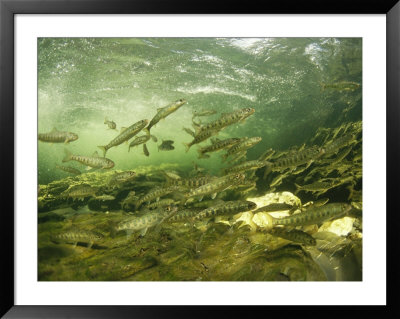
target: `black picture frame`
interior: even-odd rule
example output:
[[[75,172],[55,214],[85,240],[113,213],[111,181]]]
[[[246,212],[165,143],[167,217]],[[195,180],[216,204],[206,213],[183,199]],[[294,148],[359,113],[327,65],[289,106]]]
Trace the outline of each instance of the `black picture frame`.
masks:
[[[0,314],[6,318],[123,318],[190,317],[207,317],[211,316],[226,317],[231,314],[241,317],[245,317],[257,310],[269,317],[274,315],[281,316],[288,313],[294,316],[308,316],[320,311],[322,316],[349,317],[365,315],[392,317],[399,315],[396,294],[400,278],[393,272],[397,265],[394,258],[397,254],[399,240],[394,234],[398,224],[398,214],[395,199],[397,195],[398,175],[400,125],[399,121],[400,89],[399,61],[400,53],[400,5],[397,1],[351,0],[303,1],[297,0],[254,3],[248,1],[244,4],[232,2],[227,5],[222,2],[210,1],[192,2],[188,1],[138,0],[134,1],[122,0],[54,0],[50,1],[32,0],[0,0],[0,125],[1,133],[0,146],[1,178],[2,186],[1,228],[0,233],[2,246],[1,257],[1,305]],[[387,104],[386,108],[387,116],[387,157],[387,192],[387,306],[371,307],[357,307],[335,306],[313,308],[311,314],[309,307],[271,307],[267,310],[263,307],[141,306],[16,306],[14,302],[14,219],[14,177],[15,171],[14,160],[14,19],[16,14],[123,14],[214,14],[219,13],[230,14],[234,13],[259,14],[311,14],[386,14],[387,22]]]

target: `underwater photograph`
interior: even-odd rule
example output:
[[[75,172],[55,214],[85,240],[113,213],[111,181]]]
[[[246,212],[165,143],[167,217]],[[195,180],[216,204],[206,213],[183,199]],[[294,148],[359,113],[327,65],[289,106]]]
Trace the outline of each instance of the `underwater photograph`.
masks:
[[[38,226],[38,281],[362,281],[362,38],[37,38],[38,68]]]

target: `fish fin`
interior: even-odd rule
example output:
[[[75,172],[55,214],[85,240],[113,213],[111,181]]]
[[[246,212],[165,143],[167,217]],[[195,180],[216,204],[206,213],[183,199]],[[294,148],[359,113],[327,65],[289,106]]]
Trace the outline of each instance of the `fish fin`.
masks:
[[[201,148],[200,148],[197,150],[199,154],[198,158],[200,159],[203,158],[209,158],[210,156],[202,152]]]
[[[98,148],[100,148],[103,152],[103,157],[105,157],[107,151],[106,146],[98,146]]]
[[[200,196],[199,199],[199,201],[202,201],[203,197],[204,196]]]
[[[87,171],[91,170],[93,168],[89,166],[86,166],[85,169]]]
[[[152,135],[150,135],[151,139],[155,142],[158,142],[158,140],[156,136]]]
[[[78,242],[74,242],[73,245],[73,247],[76,247]]]
[[[321,82],[319,83],[320,85],[320,91],[323,92],[326,88],[326,84]]]
[[[141,237],[145,236],[146,233],[148,229],[147,227],[143,229],[140,231],[140,236],[143,236]]]
[[[67,150],[66,148],[65,150],[64,150],[66,154],[62,161],[62,162],[66,162],[71,160],[72,154],[72,153]]]
[[[195,135],[196,135],[201,131],[202,127],[201,125],[197,125],[194,123],[193,122],[193,126],[195,130]]]
[[[211,196],[211,199],[215,199],[215,198],[217,195],[217,193],[213,193]]]
[[[147,127],[142,130],[147,134],[145,135],[150,135],[150,129]]]
[[[301,192],[301,186],[295,183],[294,184],[296,188],[295,193],[294,191],[295,196],[300,190]]]
[[[105,117],[104,122],[104,124],[107,124],[108,119],[109,118]]]
[[[186,151],[185,149],[186,153],[189,151],[191,145],[188,144],[190,143],[183,143],[184,147],[185,145]]]
[[[125,127],[121,127],[120,131],[121,133],[125,131],[127,128]]]
[[[92,241],[87,244],[87,248],[91,248],[92,247],[94,243]]]
[[[99,157],[99,155],[97,151],[96,151],[91,155],[94,157]]]
[[[69,141],[68,137],[64,142],[64,144],[69,144],[70,139]]]
[[[265,167],[263,178],[265,180],[269,174],[272,170],[272,166],[267,164]]]
[[[54,126],[51,131],[52,132],[57,132],[58,131]]]

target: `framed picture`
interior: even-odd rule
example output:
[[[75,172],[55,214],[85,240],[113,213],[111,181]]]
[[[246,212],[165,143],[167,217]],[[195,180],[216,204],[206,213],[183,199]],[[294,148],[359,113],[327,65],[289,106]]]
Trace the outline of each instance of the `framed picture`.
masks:
[[[206,5],[199,10],[178,2],[168,4],[112,2],[69,3],[63,1],[28,3],[1,1],[1,115],[4,192],[3,216],[4,268],[2,313],[7,318],[28,317],[123,317],[172,315],[174,311],[189,315],[195,307],[172,309],[171,305],[387,305],[386,310],[393,311],[390,275],[390,226],[396,223],[383,209],[394,210],[391,186],[398,174],[383,174],[386,153],[387,171],[396,172],[398,111],[399,3],[368,4],[337,9],[333,3],[288,10],[277,4],[270,8],[253,7],[248,13],[234,6],[227,11]],[[319,13],[315,15],[282,15],[277,13]],[[196,307],[199,314],[208,308]],[[387,96],[386,118],[383,106]],[[301,312],[306,308],[291,308]]]

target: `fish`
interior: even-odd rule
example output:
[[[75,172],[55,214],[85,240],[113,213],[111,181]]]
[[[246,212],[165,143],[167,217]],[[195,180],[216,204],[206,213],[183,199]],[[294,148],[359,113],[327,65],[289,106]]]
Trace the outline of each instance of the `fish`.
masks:
[[[333,89],[339,91],[354,91],[360,87],[360,84],[355,82],[349,81],[340,81],[342,82],[326,83],[321,83],[321,86],[322,90],[329,89]]]
[[[186,190],[180,186],[175,185],[171,185],[173,186],[155,188],[151,190],[145,195],[138,199],[138,200],[135,204],[135,210],[136,210],[145,202],[149,202],[153,200],[169,194],[175,192],[180,192]]]
[[[151,203],[145,207],[149,209],[154,209],[159,207],[170,206],[174,204],[175,203],[174,199],[168,198]]]
[[[281,171],[288,168],[296,168],[296,167],[304,164],[308,164],[307,168],[312,162],[320,157],[325,154],[325,150],[317,146],[313,146],[298,152],[288,153],[284,156],[283,156],[271,163],[267,165],[264,174],[264,180],[269,173],[269,172],[274,171]]]
[[[143,154],[148,157],[150,155],[147,147],[146,144],[143,144]]]
[[[215,152],[224,149],[228,149],[239,142],[241,140],[238,138],[230,138],[222,140],[212,138],[211,140],[212,144],[198,149],[199,157],[197,158],[207,158],[210,156],[205,153]]]
[[[128,236],[134,231],[140,231],[140,235],[144,236],[149,228],[161,224],[165,220],[174,215],[177,211],[177,207],[166,206],[168,207],[158,209],[152,212],[147,213],[143,216],[137,217],[131,217],[121,222],[117,225],[115,230],[118,231],[126,230]]]
[[[138,196],[137,198],[135,191],[130,191],[127,196],[121,203],[121,208],[124,209],[127,205],[132,204],[138,200]]]
[[[71,227],[70,229],[51,235],[51,240],[58,242],[73,242],[75,247],[78,242],[82,242],[87,243],[87,248],[92,248],[93,244],[104,239],[104,235],[96,231],[86,230],[75,227]]]
[[[184,131],[190,135],[194,137],[195,137],[195,132],[188,128],[185,128],[184,126],[183,131]]]
[[[265,161],[272,157],[275,153],[275,152],[276,151],[271,148],[267,150],[258,158],[258,160],[263,161]]]
[[[202,209],[200,208],[187,208],[189,209],[178,210],[176,214],[168,219],[168,222],[177,222],[189,220],[193,219],[198,213],[202,211]]]
[[[330,189],[338,186],[341,184],[340,181],[330,180],[323,180],[301,186],[295,183],[296,190],[294,194],[296,194],[301,191],[312,192],[316,192],[320,194],[324,193]]]
[[[144,136],[136,137],[129,145],[128,152],[129,152],[131,147],[138,146],[138,145],[146,143],[150,138],[150,135],[142,135]]]
[[[57,143],[61,143],[70,144],[68,143],[78,139],[78,135],[74,133],[70,132],[63,131],[59,131],[55,128],[54,128],[48,133],[39,133],[38,136],[38,140],[44,142]]]
[[[86,197],[94,197],[98,190],[98,188],[91,187],[90,185],[86,184],[79,184],[81,185],[77,185],[73,186],[62,193],[60,194],[60,198],[68,198],[79,199],[83,201]]]
[[[119,173],[115,172],[115,173],[110,179],[108,183],[111,186],[122,184],[133,180],[136,176],[136,173],[133,171],[124,171]]]
[[[297,226],[302,226],[307,225],[318,224],[330,220],[339,218],[344,216],[348,214],[352,208],[352,206],[346,203],[333,203],[320,206],[316,207],[312,206],[306,210],[300,213],[285,217],[279,218],[272,218],[272,225]]]
[[[62,161],[63,162],[67,162],[73,160],[92,168],[110,169],[110,168],[114,167],[115,163],[111,160],[107,158],[98,156],[97,152],[94,153],[92,157],[77,155],[75,155],[71,153],[67,150],[65,148],[65,151],[66,155]]]
[[[340,137],[329,142],[325,144],[324,143],[323,150],[325,155],[329,155],[330,154],[335,153],[340,149],[351,144],[356,143],[355,135],[351,134],[345,134]]]
[[[245,179],[245,175],[240,173],[235,174],[231,174],[221,177],[215,179],[206,184],[192,190],[185,194],[185,198],[196,197],[200,197],[200,201],[204,195],[211,195],[212,199],[214,199],[219,191],[221,192],[226,189],[233,185],[241,183]]]
[[[217,111],[215,110],[202,110],[200,111],[194,111],[193,114],[193,119],[194,117],[209,116],[217,113]]]
[[[158,147],[158,150],[165,151],[173,150],[175,149],[173,145],[171,145],[175,142],[171,140],[162,140],[162,145],[161,143]]]
[[[233,215],[241,212],[250,211],[256,208],[258,206],[254,202],[248,201],[239,200],[237,201],[229,201],[217,204],[217,205],[207,208],[203,210],[195,216],[195,219],[201,219],[207,217],[212,217],[220,215]]]
[[[303,244],[309,246],[315,246],[316,244],[316,240],[312,236],[305,232],[297,229],[287,230],[281,227],[275,227],[269,231],[269,233],[275,236],[279,237],[295,242]]]
[[[255,109],[247,107],[248,108],[244,108],[228,113],[222,113],[220,118],[214,121],[207,124],[201,126],[199,125],[195,125],[195,131],[196,137],[200,132],[209,131],[219,131],[224,128],[235,123],[239,122],[244,120],[255,112]]]
[[[96,201],[97,200],[106,201],[115,200],[115,197],[111,195],[103,194],[105,195],[95,196]]]
[[[116,123],[111,120],[108,120],[107,116],[104,120],[104,124],[107,124],[110,129],[116,129]]]
[[[272,212],[277,211],[288,210],[293,208],[293,205],[285,203],[271,203],[271,204],[261,207],[254,211],[253,212],[253,213],[264,212]]]
[[[166,181],[166,186],[173,185],[186,187],[190,189],[197,188],[210,182],[215,179],[217,178],[213,176],[204,176],[192,178],[182,178],[176,179],[169,177],[171,176],[166,175],[167,183]]]
[[[218,131],[214,130],[207,130],[203,131],[199,132],[201,133],[196,134],[192,142],[188,143],[183,143],[186,149],[186,152],[188,152],[191,146],[202,142],[214,135],[218,134]]]
[[[253,161],[247,161],[231,167],[226,169],[225,170],[225,174],[234,173],[251,170],[255,170],[263,167],[269,163],[265,161],[251,160]]]
[[[65,166],[56,165],[56,169],[57,168],[66,172],[76,175],[80,175],[81,173],[82,172],[77,169],[71,167]]]
[[[185,99],[180,99],[164,107],[160,108],[157,109],[157,113],[150,122],[146,129],[149,133],[152,127],[158,123],[161,119],[165,119],[167,116],[176,111],[183,105],[187,102]]]
[[[148,124],[148,120],[146,118],[145,120],[141,120],[135,123],[134,124],[127,128],[121,129],[121,133],[106,145],[102,146],[98,146],[103,152],[103,157],[105,157],[107,151],[111,148],[119,145],[128,140],[138,133]]]
[[[240,140],[242,141],[240,141],[229,149],[226,154],[223,155],[223,159],[225,160],[230,156],[234,154],[240,153],[247,150],[255,145],[261,141],[263,139],[260,137],[255,137],[247,138],[247,137]]]

